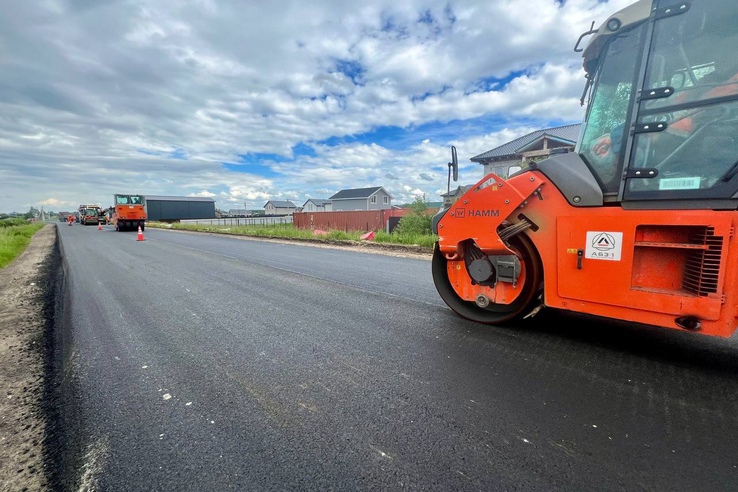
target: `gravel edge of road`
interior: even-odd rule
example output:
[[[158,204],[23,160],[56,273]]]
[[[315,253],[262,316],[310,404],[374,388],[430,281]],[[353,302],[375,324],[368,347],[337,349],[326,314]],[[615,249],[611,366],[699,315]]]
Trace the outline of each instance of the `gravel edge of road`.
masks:
[[[10,265],[0,271],[0,375],[0,383],[3,388],[0,410],[0,479],[3,491],[36,491],[55,490],[50,480],[52,465],[46,444],[53,441],[54,424],[49,420],[49,411],[54,405],[49,399],[51,381],[47,374],[50,351],[54,346],[50,334],[53,330],[56,291],[60,260],[55,224],[48,224],[33,236],[29,245]]]

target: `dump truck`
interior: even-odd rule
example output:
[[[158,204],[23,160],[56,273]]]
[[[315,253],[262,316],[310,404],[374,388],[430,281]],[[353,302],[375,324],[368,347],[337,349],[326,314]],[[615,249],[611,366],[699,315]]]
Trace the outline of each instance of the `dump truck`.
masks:
[[[458,316],[483,324],[498,325],[531,317],[545,308],[716,337],[731,337],[738,324],[738,58],[738,6],[734,0],[704,0],[676,3],[672,0],[639,0],[609,17],[596,29],[593,24],[575,43],[574,52],[581,53],[586,79],[581,103],[586,106],[581,132],[573,152],[556,154],[511,174],[507,179],[489,173],[433,218],[433,231],[438,235],[430,270],[439,295]],[[458,179],[458,158],[453,147],[448,176]]]
[[[114,194],[114,212],[112,216],[112,221],[116,231],[137,231],[138,229],[145,230],[145,224],[147,215],[145,199],[144,195]]]

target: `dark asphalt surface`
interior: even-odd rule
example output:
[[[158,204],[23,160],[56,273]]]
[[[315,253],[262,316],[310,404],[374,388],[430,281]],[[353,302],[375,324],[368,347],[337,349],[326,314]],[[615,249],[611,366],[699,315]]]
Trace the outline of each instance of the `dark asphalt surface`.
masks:
[[[491,328],[461,320],[445,307],[432,286],[429,261],[312,247],[148,229],[141,243],[135,233],[60,224],[58,228],[66,268],[64,310],[56,330],[65,365],[58,375],[62,406],[59,419],[67,426],[58,461],[66,468],[58,477],[60,490],[138,491],[304,490],[545,491],[738,491],[738,341],[646,328],[561,313],[543,313],[526,325]]]

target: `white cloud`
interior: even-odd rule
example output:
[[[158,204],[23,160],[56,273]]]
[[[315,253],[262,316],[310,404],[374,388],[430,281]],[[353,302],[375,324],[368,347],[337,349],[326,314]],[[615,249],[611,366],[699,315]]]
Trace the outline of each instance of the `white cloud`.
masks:
[[[135,2],[44,2],[21,2],[3,12],[0,28],[0,211],[25,211],[32,205],[68,209],[85,202],[109,204],[115,192],[214,197],[219,208],[261,207],[269,199],[289,199],[302,203],[308,197],[324,198],[343,188],[384,185],[399,203],[445,191],[450,144],[458,147],[462,175],[467,182],[481,178],[480,167],[467,159],[552,121],[579,121],[583,115],[578,100],[584,82],[579,55],[572,51],[577,35],[631,1],[627,0],[503,1],[380,0],[361,6],[339,0],[266,2],[223,0],[139,0]]]

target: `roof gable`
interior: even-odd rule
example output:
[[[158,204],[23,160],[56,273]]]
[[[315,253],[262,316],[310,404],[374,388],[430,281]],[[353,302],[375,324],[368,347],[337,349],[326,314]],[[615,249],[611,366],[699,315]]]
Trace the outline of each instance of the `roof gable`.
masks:
[[[317,206],[319,207],[329,205],[331,204],[331,201],[326,199],[308,199],[303,205],[304,208],[308,203],[312,203]]]
[[[292,202],[288,200],[286,201],[276,201],[270,200],[264,205],[265,209],[267,205],[271,204],[273,207],[278,208],[296,208],[296,205]]]
[[[542,150],[544,141],[547,140],[550,142],[554,142],[559,143],[563,145],[573,145],[576,143],[565,139],[561,138],[545,133],[543,133],[537,138],[529,143],[522,146],[516,150],[516,153],[520,153],[533,150]]]
[[[581,124],[575,124],[535,131],[481,154],[471,158],[472,162],[481,162],[490,160],[494,160],[506,157],[512,157],[519,153],[534,147],[537,142],[542,142],[544,137],[564,144],[575,145],[577,141]]]
[[[392,197],[384,188],[380,186],[380,187],[361,188],[353,189],[348,189],[342,190],[330,197],[330,200],[357,199],[368,198],[381,190],[385,192],[388,196]]]

